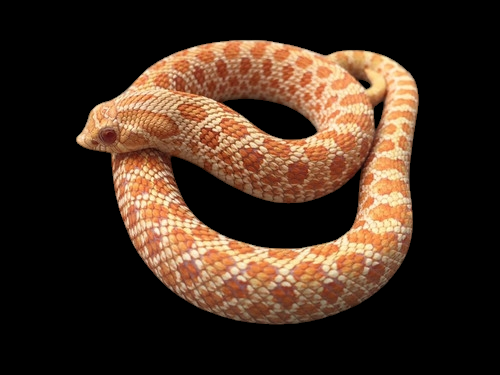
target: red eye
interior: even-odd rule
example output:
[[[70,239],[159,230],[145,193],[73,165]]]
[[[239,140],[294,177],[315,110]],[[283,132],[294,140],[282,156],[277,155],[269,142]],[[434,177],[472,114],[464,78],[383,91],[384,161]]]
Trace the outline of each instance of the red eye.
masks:
[[[112,128],[104,128],[99,131],[99,138],[103,143],[108,145],[113,143],[117,140],[117,135],[116,131]]]

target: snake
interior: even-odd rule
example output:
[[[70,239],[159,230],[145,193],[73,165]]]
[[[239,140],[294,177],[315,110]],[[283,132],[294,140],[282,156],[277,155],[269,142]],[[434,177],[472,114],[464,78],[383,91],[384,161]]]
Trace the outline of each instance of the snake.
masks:
[[[409,181],[409,170],[418,103],[417,85],[411,74],[395,61],[377,53],[365,51],[341,51],[325,55],[287,44],[258,40],[235,40],[195,46],[170,55],[148,68],[118,97],[97,105],[91,112],[76,142],[87,149],[111,153],[114,186],[120,213],[134,247],[145,263],[170,290],[198,308],[223,317],[250,323],[283,324],[307,322],[331,316],[357,305],[374,294],[390,280],[405,258],[411,241],[413,220]],[[325,196],[340,188],[361,169],[358,207],[354,223],[348,232],[333,241],[300,248],[269,248],[246,243],[224,236],[201,222],[186,205],[176,184],[171,162],[173,156],[195,164],[236,189],[268,201],[283,203],[305,202]],[[258,99],[282,104],[304,115],[316,127],[316,133],[304,139],[283,139],[267,134],[223,102],[234,99]],[[384,106],[379,123],[375,128],[373,107],[381,101]],[[367,90],[358,80],[369,82]],[[205,193],[200,185],[199,194]]]

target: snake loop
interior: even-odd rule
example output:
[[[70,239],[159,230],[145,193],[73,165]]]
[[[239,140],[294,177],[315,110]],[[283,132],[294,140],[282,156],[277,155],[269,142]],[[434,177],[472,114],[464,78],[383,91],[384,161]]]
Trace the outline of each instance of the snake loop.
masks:
[[[418,104],[417,88],[412,76],[401,66],[387,57],[365,51],[344,51],[325,56],[293,46],[263,41],[230,41],[193,47],[170,56],[151,66],[121,95],[94,108],[77,142],[87,148],[111,153],[116,195],[123,220],[134,245],[145,262],[161,281],[177,294],[198,307],[219,315],[241,321],[275,324],[306,322],[332,315],[356,305],[369,297],[386,284],[402,262],[409,246],[412,229],[412,215],[409,182],[410,157]],[[278,202],[303,202],[321,197],[339,188],[362,167],[358,211],[351,231],[331,242],[298,249],[272,249],[240,242],[217,233],[198,220],[185,204],[175,183],[170,160],[171,155],[183,158],[201,167],[232,186],[262,199]],[[318,130],[313,136],[298,140],[283,140],[266,134],[221,102],[239,98],[263,99],[287,105],[307,117]],[[373,106],[383,100],[384,108],[380,123],[375,131],[373,121]],[[366,91],[355,78],[371,81],[372,87]]]

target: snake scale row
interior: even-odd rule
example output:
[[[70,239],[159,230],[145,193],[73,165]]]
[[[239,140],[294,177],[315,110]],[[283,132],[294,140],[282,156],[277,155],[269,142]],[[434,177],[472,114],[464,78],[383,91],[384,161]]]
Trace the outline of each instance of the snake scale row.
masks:
[[[306,322],[329,316],[359,304],[385,285],[401,264],[409,247],[412,229],[412,215],[409,182],[410,157],[418,104],[417,88],[414,79],[402,66],[385,56],[363,51],[344,51],[325,56],[293,46],[263,41],[230,41],[197,46],[174,54],[151,66],[123,94],[94,108],[77,142],[88,149],[111,152],[116,195],[122,217],[134,246],[147,265],[166,286],[192,304],[218,315],[242,321],[273,324]],[[221,235],[198,220],[185,204],[175,183],[170,156],[180,157],[201,167],[232,186],[262,199],[279,202],[303,202],[321,197],[339,188],[362,167],[358,210],[354,224],[346,234],[331,242],[297,249],[277,249],[254,246]],[[299,111],[313,123],[318,132],[307,139],[283,140],[264,133],[221,102],[240,98],[261,99],[280,103]],[[375,132],[372,106],[383,99],[385,103],[382,118]],[[373,88],[365,90],[354,77],[371,81]]]

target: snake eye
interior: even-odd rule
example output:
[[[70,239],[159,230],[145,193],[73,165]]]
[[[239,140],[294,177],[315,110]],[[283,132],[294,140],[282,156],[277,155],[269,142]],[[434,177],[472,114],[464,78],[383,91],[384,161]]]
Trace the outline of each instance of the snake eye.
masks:
[[[99,131],[99,138],[103,144],[109,145],[115,142],[117,138],[117,134],[114,128],[104,128]]]

